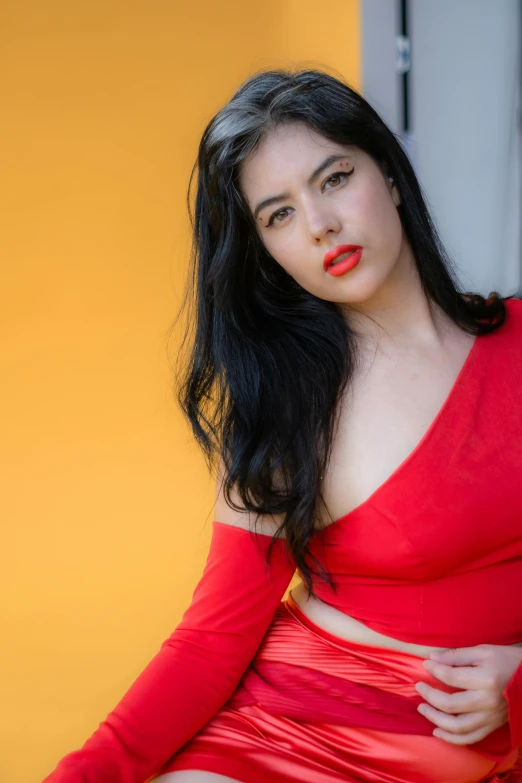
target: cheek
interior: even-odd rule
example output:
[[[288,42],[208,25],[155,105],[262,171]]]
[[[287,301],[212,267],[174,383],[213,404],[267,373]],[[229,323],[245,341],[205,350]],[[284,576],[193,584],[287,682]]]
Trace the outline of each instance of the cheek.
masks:
[[[386,235],[385,233],[384,240],[389,250],[395,254],[399,252],[403,241],[403,230],[399,215],[393,202],[391,202],[387,212],[385,227]]]
[[[402,226],[396,207],[387,190],[380,187],[376,187],[369,190],[359,202],[361,225],[365,225],[368,232],[367,236],[372,245],[390,249],[400,247],[402,235]]]
[[[291,274],[302,266],[302,252],[300,252],[295,237],[290,237],[290,231],[285,232],[281,231],[278,236],[270,236],[265,239],[264,243],[267,250],[278,263],[287,271]],[[301,263],[298,262],[301,257]]]
[[[265,243],[265,247],[279,265],[300,285],[311,293],[314,293],[314,286],[317,287],[317,270],[313,270],[306,262],[307,258],[307,252],[297,246],[295,241],[292,242],[279,240]]]

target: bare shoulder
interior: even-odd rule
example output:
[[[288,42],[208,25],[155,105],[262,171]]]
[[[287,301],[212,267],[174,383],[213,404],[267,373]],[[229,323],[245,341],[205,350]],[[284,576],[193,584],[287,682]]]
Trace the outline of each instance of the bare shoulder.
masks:
[[[261,534],[273,536],[283,521],[283,515],[259,515],[256,525],[256,515],[246,510],[243,505],[239,495],[233,487],[230,494],[232,502],[244,510],[236,510],[230,507],[226,501],[223,489],[225,474],[225,466],[222,458],[220,458],[217,473],[215,496],[214,519],[222,523],[243,528],[249,530],[256,531]],[[280,538],[285,538],[284,533],[282,533]]]

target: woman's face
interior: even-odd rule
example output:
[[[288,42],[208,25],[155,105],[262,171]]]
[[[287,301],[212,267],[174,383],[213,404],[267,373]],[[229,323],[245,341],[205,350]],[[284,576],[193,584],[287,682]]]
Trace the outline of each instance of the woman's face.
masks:
[[[279,126],[268,134],[257,149],[240,165],[239,184],[254,217],[261,240],[272,257],[307,291],[322,299],[346,304],[371,303],[381,307],[390,304],[401,287],[400,281],[411,266],[411,258],[396,207],[401,202],[396,188],[370,156],[358,148],[330,141],[301,122]],[[323,261],[326,252],[345,244],[361,245],[363,250],[359,264],[342,276],[333,276],[325,271]],[[323,168],[322,165],[329,156],[341,156]],[[272,198],[273,202],[260,208],[260,203]],[[310,181],[310,177],[320,166],[321,170]]]

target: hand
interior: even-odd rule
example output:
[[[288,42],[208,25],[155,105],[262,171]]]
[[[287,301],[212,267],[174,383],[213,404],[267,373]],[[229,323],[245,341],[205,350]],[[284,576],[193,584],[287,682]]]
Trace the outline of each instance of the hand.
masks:
[[[424,666],[431,675],[447,685],[462,690],[450,694],[423,683],[417,683],[415,687],[428,704],[422,703],[417,709],[438,727],[433,731],[433,735],[457,745],[473,744],[481,740],[508,720],[508,705],[503,693],[508,683],[522,661],[522,649],[518,646],[506,646],[481,644],[474,647],[453,649],[430,653],[430,659],[423,662]]]

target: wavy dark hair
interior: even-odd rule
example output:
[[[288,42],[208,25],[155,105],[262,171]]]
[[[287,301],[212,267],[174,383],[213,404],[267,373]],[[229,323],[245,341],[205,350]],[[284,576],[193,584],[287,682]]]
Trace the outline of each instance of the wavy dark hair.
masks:
[[[412,165],[396,136],[361,95],[341,79],[317,70],[277,70],[259,71],[245,81],[204,130],[188,187],[188,206],[193,234],[192,255],[183,304],[172,328],[188,305],[192,305],[178,358],[181,362],[176,381],[177,399],[211,470],[213,458],[221,456],[226,469],[223,486],[227,504],[239,511],[230,494],[234,487],[245,509],[257,515],[284,515],[267,550],[267,565],[274,542],[284,531],[287,547],[301,573],[309,595],[313,593],[310,558],[319,566],[319,576],[335,589],[329,573],[307,548],[311,537],[317,534],[317,503],[321,502],[332,520],[321,493],[321,478],[327,470],[341,397],[352,376],[357,357],[357,342],[337,303],[323,300],[303,289],[265,249],[238,183],[239,167],[272,129],[284,123],[302,122],[331,141],[361,148],[393,177],[401,199],[398,211],[430,308],[433,301],[466,332],[480,336],[501,327],[506,317],[505,298],[493,291],[488,298],[462,290],[428,210]],[[191,186],[197,169],[195,215],[191,209]],[[190,348],[188,357],[183,355],[183,346]]]

